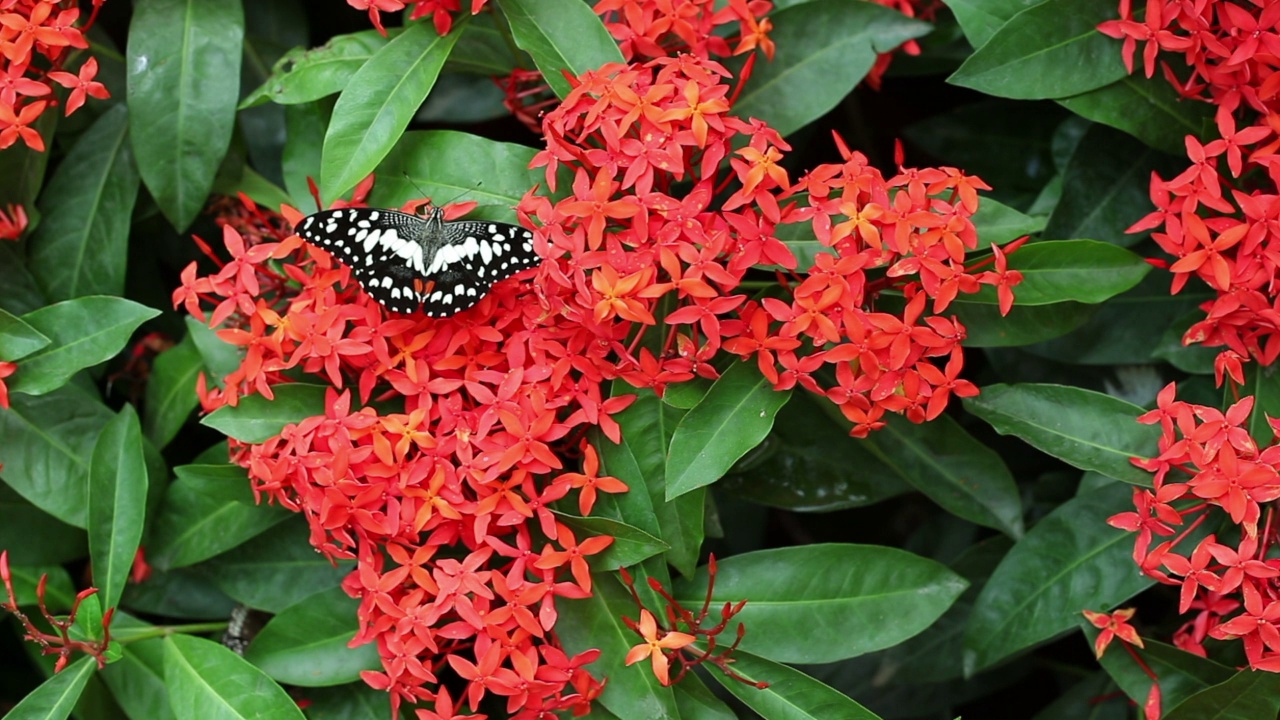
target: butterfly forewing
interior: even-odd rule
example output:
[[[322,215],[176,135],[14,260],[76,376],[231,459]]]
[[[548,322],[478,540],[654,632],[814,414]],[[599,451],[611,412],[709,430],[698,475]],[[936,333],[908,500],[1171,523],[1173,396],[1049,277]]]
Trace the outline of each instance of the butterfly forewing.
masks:
[[[303,239],[327,251],[350,268],[365,291],[388,309],[404,313],[421,311],[432,317],[449,316],[475,305],[489,290],[494,283],[541,262],[533,250],[532,232],[508,223],[481,221],[444,222],[441,211],[434,207],[426,218],[383,209],[351,208],[319,212],[302,219],[294,229]]]

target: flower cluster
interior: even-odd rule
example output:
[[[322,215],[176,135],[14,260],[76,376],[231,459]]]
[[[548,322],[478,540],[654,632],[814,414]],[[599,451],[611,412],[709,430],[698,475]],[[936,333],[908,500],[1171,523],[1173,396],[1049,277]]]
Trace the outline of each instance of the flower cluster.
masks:
[[[1110,517],[1110,525],[1137,533],[1133,557],[1144,573],[1163,583],[1180,587],[1180,613],[1197,612],[1173,637],[1177,647],[1204,656],[1204,639],[1241,639],[1251,668],[1280,672],[1280,559],[1267,557],[1278,536],[1273,508],[1267,504],[1280,497],[1280,444],[1259,448],[1245,427],[1255,400],[1247,396],[1225,411],[1175,400],[1175,386],[1170,384],[1159,393],[1157,408],[1138,418],[1143,423],[1160,425],[1162,432],[1157,457],[1133,460],[1134,464],[1153,473],[1153,489],[1134,488],[1135,511]],[[1188,535],[1205,521],[1217,526],[1225,515],[1235,527],[1221,535],[1211,534],[1189,547]],[[1273,431],[1280,431],[1280,421],[1270,420]],[[1151,546],[1157,536],[1172,538]]]
[[[538,252],[548,257],[569,256],[568,262],[544,265],[536,284],[549,311],[589,330],[602,346],[616,349],[618,374],[632,384],[662,392],[666,384],[719,376],[712,362],[721,350],[755,362],[778,390],[798,385],[831,398],[853,422],[859,437],[881,426],[884,412],[902,413],[917,423],[938,415],[951,394],[972,395],[977,389],[961,378],[963,326],[939,315],[958,293],[975,293],[983,283],[999,287],[1005,312],[1021,274],[1006,269],[1002,252],[994,250],[995,269],[979,273],[964,265],[965,255],[979,244],[971,220],[983,182],[953,169],[905,169],[887,180],[859,154],[840,146],[846,162],[820,166],[794,184],[780,163],[788,145],[765,124],[732,116],[726,69],[713,61],[686,55],[631,65],[616,64],[585,74],[561,106],[543,118],[547,149],[534,158],[554,190],[561,169],[573,172],[572,194],[557,202],[531,191],[517,209],[537,222]],[[778,297],[751,298],[741,291],[746,274],[758,266],[794,270],[798,260],[776,236],[778,225],[809,222],[825,252]],[[899,293],[903,310],[872,312],[871,305],[885,291]],[[816,373],[824,367],[836,380],[822,385]],[[943,369],[930,359],[947,358]]]
[[[704,59],[741,54],[759,47],[771,61],[775,47],[767,36],[773,25],[765,17],[774,4],[769,0],[730,0],[717,12],[714,0],[598,0],[594,7],[612,36],[616,39],[626,60],[651,59],[689,53]],[[737,25],[726,32],[721,29],[730,25]]]
[[[93,0],[93,14],[83,26],[76,26],[80,13],[77,3],[48,0],[10,0],[0,3],[0,149],[8,148],[20,139],[29,147],[39,152],[45,149],[44,140],[32,126],[51,103],[46,97],[54,91],[51,82],[72,90],[66,104],[65,114],[69,115],[85,103],[86,95],[101,99],[108,97],[105,87],[94,80],[98,69],[96,59],[90,58],[81,66],[77,75],[61,70],[68,57],[67,48],[88,49],[84,34],[92,24],[103,0]]]
[[[348,4],[355,9],[368,11],[371,22],[385,36],[385,30],[381,21],[381,12],[398,12],[412,5],[408,19],[414,21],[430,16],[437,33],[442,36],[447,35],[452,27],[454,17],[461,9],[461,0],[347,0]],[[479,13],[489,0],[470,0],[470,11],[472,15]]]
[[[1172,289],[1176,294],[1193,276],[1203,280],[1218,296],[1201,306],[1207,316],[1187,331],[1184,342],[1224,348],[1216,362],[1218,383],[1227,374],[1242,383],[1241,363],[1251,358],[1270,365],[1280,354],[1280,326],[1275,311],[1280,305],[1275,277],[1280,249],[1280,232],[1275,223],[1280,172],[1276,162],[1278,109],[1280,30],[1275,2],[1236,3],[1222,0],[1188,3],[1171,0],[1148,0],[1142,21],[1133,19],[1129,0],[1120,2],[1121,19],[1103,23],[1098,30],[1123,40],[1125,63],[1132,72],[1136,50],[1141,42],[1145,75],[1153,76],[1161,50],[1169,57],[1178,56],[1189,72],[1178,71],[1162,60],[1163,75],[1186,97],[1208,101],[1216,106],[1216,124],[1221,137],[1205,144],[1190,135],[1185,140],[1190,167],[1173,179],[1151,178],[1150,195],[1156,210],[1129,228],[1129,232],[1155,231],[1151,237],[1176,260],[1168,267],[1174,274]],[[1241,180],[1246,174],[1253,178],[1247,185]]]

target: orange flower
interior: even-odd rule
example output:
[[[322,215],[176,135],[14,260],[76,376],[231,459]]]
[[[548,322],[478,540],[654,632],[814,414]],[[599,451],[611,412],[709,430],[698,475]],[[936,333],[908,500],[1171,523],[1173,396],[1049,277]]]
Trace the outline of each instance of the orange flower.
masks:
[[[669,684],[669,662],[664,650],[677,650],[694,642],[694,636],[680,632],[664,632],[662,636],[658,637],[658,628],[654,617],[648,609],[642,609],[638,630],[645,642],[631,648],[625,658],[625,665],[630,666],[649,656],[654,674],[664,686]]]

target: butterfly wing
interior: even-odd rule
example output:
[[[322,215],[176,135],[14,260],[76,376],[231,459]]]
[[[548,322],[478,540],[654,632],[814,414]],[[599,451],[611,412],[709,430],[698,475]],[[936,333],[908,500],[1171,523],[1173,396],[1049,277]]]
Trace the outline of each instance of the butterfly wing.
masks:
[[[427,265],[427,275],[435,284],[423,301],[423,311],[432,316],[448,316],[472,306],[488,293],[494,283],[540,264],[541,258],[533,251],[533,234],[528,230],[512,224],[484,221],[458,221],[444,223],[441,241]]]

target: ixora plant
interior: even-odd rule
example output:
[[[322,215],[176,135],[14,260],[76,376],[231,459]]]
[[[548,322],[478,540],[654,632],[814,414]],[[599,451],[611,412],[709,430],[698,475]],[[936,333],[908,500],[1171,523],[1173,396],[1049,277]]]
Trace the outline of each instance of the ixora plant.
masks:
[[[317,2],[0,0],[0,596],[4,718],[734,718],[1268,718],[1280,714],[1280,378],[1272,371],[1280,351],[1280,0],[948,0],[358,0]]]

